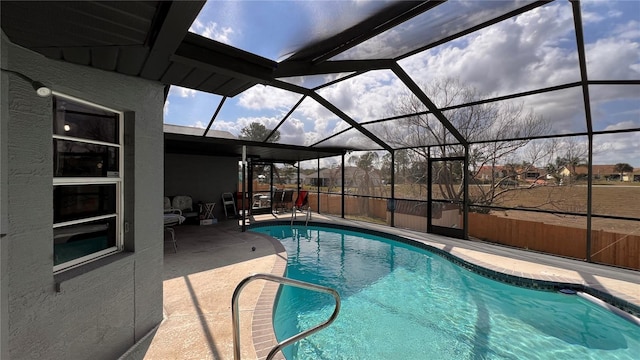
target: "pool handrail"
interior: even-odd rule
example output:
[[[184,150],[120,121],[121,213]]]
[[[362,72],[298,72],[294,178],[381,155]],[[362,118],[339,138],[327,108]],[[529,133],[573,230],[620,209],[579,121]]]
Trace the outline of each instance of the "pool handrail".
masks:
[[[266,273],[257,273],[247,277],[240,282],[234,291],[232,298],[232,318],[233,334],[234,360],[240,360],[240,334],[238,300],[240,293],[245,286],[250,282],[258,279],[276,282],[284,285],[288,285],[329,294],[333,296],[336,302],[335,308],[332,314],[326,321],[322,323],[279,342],[276,346],[271,349],[266,358],[268,360],[272,359],[275,355],[285,347],[314,333],[325,328],[329,325],[337,318],[341,304],[340,296],[337,291],[331,288],[315,284]]]

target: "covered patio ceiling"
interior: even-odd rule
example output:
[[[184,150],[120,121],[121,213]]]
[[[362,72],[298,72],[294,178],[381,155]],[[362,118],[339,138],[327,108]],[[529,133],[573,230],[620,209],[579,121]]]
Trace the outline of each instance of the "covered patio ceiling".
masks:
[[[593,91],[596,86],[627,87],[622,91],[631,94],[631,101],[640,99],[640,75],[636,71],[589,79],[585,43],[583,4],[591,1],[486,1],[468,2],[451,0],[447,1],[374,1],[363,4],[344,1],[313,2],[315,17],[307,21],[294,21],[285,9],[279,16],[283,31],[298,34],[285,43],[274,37],[263,39],[262,48],[273,50],[264,53],[232,46],[196,33],[199,15],[205,10],[224,12],[224,1],[121,1],[43,2],[4,1],[0,2],[2,30],[12,42],[50,58],[160,82],[166,85],[166,94],[172,86],[218,95],[221,101],[210,104],[210,118],[203,135],[213,126],[225,101],[259,85],[289,94],[296,94],[299,99],[271,130],[283,130],[305,101],[331,115],[322,121],[342,124],[312,138],[303,134],[283,139],[273,146],[269,136],[262,139],[263,150],[256,150],[255,156],[263,159],[289,161],[306,159],[310,156],[334,156],[350,149],[391,151],[409,146],[385,133],[400,120],[419,115],[427,115],[441,124],[454,143],[465,145],[474,141],[451,117],[449,111],[469,106],[532,98],[543,93],[557,99],[573,94],[570,100],[581,112],[575,124],[561,128],[559,124],[568,120],[551,118],[553,130],[542,135],[590,135],[597,132],[613,131],[611,127],[594,125]],[[422,75],[412,73],[401,62],[417,54],[438,53],[442,44],[454,44],[458,47],[469,41],[466,36],[480,32],[504,21],[528,21],[518,17],[555,3],[568,8],[570,32],[567,56],[574,64],[573,76],[562,76],[560,80],[538,82],[549,86],[515,87],[509,92],[478,97],[456,104],[440,103],[424,91]],[[327,93],[361,75],[382,72],[420,102],[420,106],[412,112],[393,112],[387,116],[363,115],[345,110],[339,98]],[[189,151],[238,155],[238,141],[167,135],[167,149],[171,151]],[[280,4],[291,7],[294,2],[239,2],[259,12],[264,4]],[[618,127],[614,131],[640,131],[640,121],[636,116],[622,128]],[[270,30],[259,20],[247,25],[245,32]],[[290,145],[303,145],[308,151],[297,150],[297,158],[287,152]],[[436,144],[424,139],[408,145],[428,146]],[[356,98],[367,94],[349,93],[342,97]],[[479,140],[510,140],[509,136]],[[536,77],[536,69],[521,69],[530,72],[530,77]],[[545,46],[555,46],[552,38]],[[257,143],[252,143],[252,149],[258,149]],[[533,32],[529,37],[542,36]],[[487,76],[486,81],[498,81]]]
[[[314,148],[283,144],[265,143],[253,141],[223,138],[196,136],[181,134],[169,133],[165,132],[164,136],[165,142],[165,152],[169,153],[231,157],[235,157],[240,158],[243,153],[243,147],[245,148],[247,158],[253,162],[270,163],[284,163],[293,164],[300,161],[305,161],[334,156],[339,156],[345,154],[345,149],[339,148]]]

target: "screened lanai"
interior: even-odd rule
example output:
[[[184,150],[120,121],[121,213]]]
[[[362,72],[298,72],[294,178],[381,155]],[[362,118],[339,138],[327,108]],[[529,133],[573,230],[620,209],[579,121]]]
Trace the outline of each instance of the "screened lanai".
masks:
[[[241,141],[260,142],[264,149],[280,147],[287,155],[267,158],[248,157],[249,183],[265,175],[274,187],[302,187],[310,192],[311,207],[318,212],[464,238],[474,238],[625,267],[640,268],[640,55],[640,3],[631,1],[447,1],[250,1],[83,3],[71,4],[3,2],[3,29],[11,41],[53,58],[165,83],[164,124],[193,127],[205,138],[210,131],[226,131]],[[31,20],[38,31],[24,32],[12,19],[23,12],[19,25]],[[292,156],[296,148],[319,152],[316,159]],[[61,16],[44,22],[38,16],[49,11]],[[64,32],[63,40],[43,41],[43,32],[53,37]],[[241,146],[225,155],[241,157]],[[173,135],[165,135],[167,145]]]

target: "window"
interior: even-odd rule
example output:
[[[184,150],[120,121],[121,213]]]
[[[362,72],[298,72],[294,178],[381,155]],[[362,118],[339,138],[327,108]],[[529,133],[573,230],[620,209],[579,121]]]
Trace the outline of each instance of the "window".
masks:
[[[123,113],[63,95],[54,93],[53,104],[53,239],[54,259],[53,265],[54,273],[122,250],[123,198],[123,132]]]

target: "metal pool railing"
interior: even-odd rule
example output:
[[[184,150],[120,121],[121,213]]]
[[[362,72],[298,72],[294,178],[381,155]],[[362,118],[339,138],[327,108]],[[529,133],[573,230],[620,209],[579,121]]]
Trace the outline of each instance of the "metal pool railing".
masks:
[[[260,279],[320,292],[326,293],[332,295],[336,302],[335,308],[329,319],[322,323],[282,341],[277,344],[269,353],[266,358],[268,360],[272,359],[275,355],[285,347],[310,335],[321,330],[329,325],[337,318],[341,303],[340,297],[337,291],[331,288],[319,285],[270,274],[258,273],[250,276],[242,280],[237,286],[232,297],[232,316],[234,356],[234,360],[240,360],[240,335],[239,318],[238,299],[241,291],[251,281]]]

